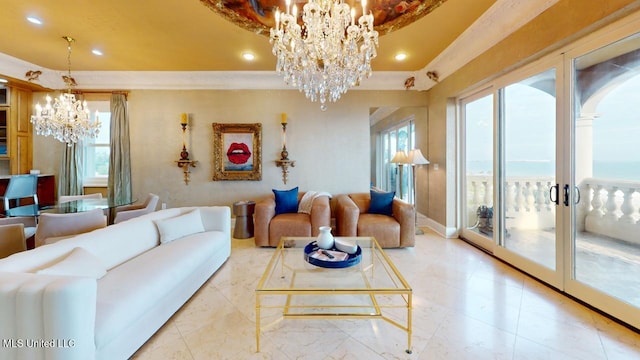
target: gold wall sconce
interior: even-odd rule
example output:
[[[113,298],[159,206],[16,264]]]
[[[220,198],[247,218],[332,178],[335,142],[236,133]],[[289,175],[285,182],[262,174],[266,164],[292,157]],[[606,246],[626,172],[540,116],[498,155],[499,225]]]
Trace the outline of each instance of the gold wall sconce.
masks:
[[[186,113],[181,113],[181,125],[182,129],[183,145],[182,150],[180,154],[180,160],[176,161],[178,167],[183,169],[184,179],[185,184],[188,185],[190,178],[190,168],[195,168],[197,165],[197,161],[193,160],[190,160],[188,152],[186,146],[186,130],[188,123],[188,117]]]
[[[282,145],[281,158],[275,161],[277,167],[282,168],[282,173],[283,183],[286,184],[287,182],[290,167],[295,167],[295,161],[289,159],[288,154],[289,156],[286,146],[286,138],[287,116],[286,112],[281,114],[282,138]]]

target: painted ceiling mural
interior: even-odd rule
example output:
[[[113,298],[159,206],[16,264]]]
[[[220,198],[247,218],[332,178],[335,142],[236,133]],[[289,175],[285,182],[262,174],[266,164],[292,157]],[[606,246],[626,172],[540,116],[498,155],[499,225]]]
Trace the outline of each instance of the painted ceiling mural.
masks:
[[[202,4],[236,24],[250,31],[267,36],[269,35],[269,29],[275,25],[275,10],[279,7],[281,12],[285,10],[285,0],[200,0]],[[368,0],[366,7],[367,11],[373,13],[375,29],[382,35],[401,28],[423,17],[448,0]],[[356,18],[361,15],[361,5],[360,0],[343,0],[348,4],[356,9]],[[301,0],[292,0],[292,4],[296,4],[298,8],[298,13],[302,14],[302,7],[309,1]]]

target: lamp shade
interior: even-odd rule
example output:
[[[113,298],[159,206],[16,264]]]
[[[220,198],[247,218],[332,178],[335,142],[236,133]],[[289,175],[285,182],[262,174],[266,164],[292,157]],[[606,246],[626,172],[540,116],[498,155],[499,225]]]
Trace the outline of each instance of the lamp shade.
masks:
[[[392,163],[407,164],[409,163],[407,154],[402,150],[401,151],[397,151],[394,156],[390,161]]]
[[[408,161],[407,163],[414,165],[419,165],[428,164],[430,163],[422,154],[420,149],[414,149],[409,152],[408,157]]]

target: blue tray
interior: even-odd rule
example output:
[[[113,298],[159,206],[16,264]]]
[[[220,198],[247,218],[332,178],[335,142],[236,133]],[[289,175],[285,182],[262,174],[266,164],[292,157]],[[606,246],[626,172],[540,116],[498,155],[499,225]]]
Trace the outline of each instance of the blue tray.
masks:
[[[340,261],[327,261],[315,258],[309,255],[319,249],[315,240],[305,246],[304,251],[304,260],[313,265],[325,268],[343,268],[350,267],[359,263],[360,263],[362,255],[362,251],[359,245],[357,247],[356,254],[349,254],[346,260]],[[339,251],[335,247],[329,250]]]

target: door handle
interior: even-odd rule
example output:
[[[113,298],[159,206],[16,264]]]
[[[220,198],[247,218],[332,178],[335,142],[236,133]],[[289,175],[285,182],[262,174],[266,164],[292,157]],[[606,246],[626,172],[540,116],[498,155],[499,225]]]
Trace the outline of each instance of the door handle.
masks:
[[[566,183],[563,188],[563,202],[565,206],[569,206],[569,192],[570,186]],[[581,194],[579,188],[576,186],[574,186],[575,201],[574,205],[576,205],[580,202],[581,198]]]
[[[556,184],[552,186],[551,186],[549,191],[549,195],[550,201],[556,204],[557,205],[559,205],[559,197],[558,199],[559,193],[559,186],[560,185]],[[553,195],[554,194],[555,191],[555,200]]]

